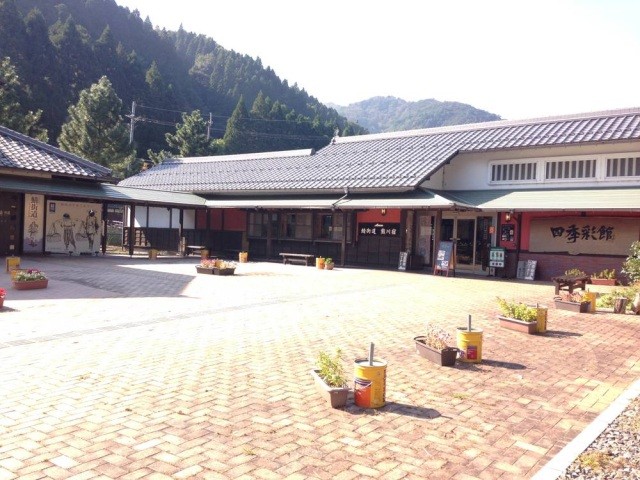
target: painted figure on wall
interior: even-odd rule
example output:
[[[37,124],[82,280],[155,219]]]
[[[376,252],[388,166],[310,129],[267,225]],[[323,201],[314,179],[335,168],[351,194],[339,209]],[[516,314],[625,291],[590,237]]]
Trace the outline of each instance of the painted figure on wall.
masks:
[[[75,222],[73,221],[68,213],[64,213],[62,221],[63,233],[63,238],[66,249],[71,253],[69,249],[70,243],[73,247],[73,250],[76,251],[76,245],[74,236],[74,232]]]
[[[95,235],[99,232],[100,226],[97,218],[96,218],[94,210],[89,210],[84,226],[86,235],[89,245],[89,250],[94,253],[94,241]]]

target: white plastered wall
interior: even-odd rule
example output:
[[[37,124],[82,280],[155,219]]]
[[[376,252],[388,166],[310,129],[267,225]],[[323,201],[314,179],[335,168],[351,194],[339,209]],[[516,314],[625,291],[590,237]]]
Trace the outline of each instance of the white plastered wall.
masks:
[[[539,148],[506,150],[495,152],[463,153],[453,158],[450,164],[446,165],[440,169],[440,185],[430,185],[425,188],[437,188],[445,190],[477,190],[494,189],[569,188],[638,185],[637,177],[613,179],[605,179],[605,166],[606,158],[614,155],[627,154],[634,157],[640,156],[640,142],[627,142],[618,144],[601,144],[570,147]],[[597,172],[596,179],[586,180],[577,179],[554,181],[541,181],[544,174],[544,161],[549,160],[568,160],[593,159],[597,160]],[[538,181],[517,182],[494,184],[490,184],[490,163],[495,162],[506,162],[523,159],[538,161]],[[435,174],[432,179],[436,179]]]

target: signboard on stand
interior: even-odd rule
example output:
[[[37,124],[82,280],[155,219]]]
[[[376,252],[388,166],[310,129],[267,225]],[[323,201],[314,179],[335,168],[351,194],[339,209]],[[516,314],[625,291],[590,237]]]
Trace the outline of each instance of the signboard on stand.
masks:
[[[405,270],[407,269],[408,253],[409,252],[401,252],[399,253],[399,257],[398,270],[406,271]]]
[[[455,276],[454,241],[440,241],[436,257],[436,261],[434,267],[434,274],[441,272],[446,272],[447,277],[449,275],[449,271],[453,271]]]
[[[501,268],[505,268],[506,249],[501,247],[491,247],[490,251],[489,262],[489,267]]]

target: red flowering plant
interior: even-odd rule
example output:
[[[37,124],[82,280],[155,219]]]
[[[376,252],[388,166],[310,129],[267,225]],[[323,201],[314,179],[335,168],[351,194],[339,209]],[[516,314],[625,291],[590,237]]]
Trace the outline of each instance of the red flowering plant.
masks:
[[[16,273],[13,279],[15,281],[32,281],[43,280],[47,279],[46,275],[41,271],[37,269],[27,269],[25,270],[21,270]]]
[[[0,289],[0,298],[4,298],[6,295],[6,290],[1,288]]]

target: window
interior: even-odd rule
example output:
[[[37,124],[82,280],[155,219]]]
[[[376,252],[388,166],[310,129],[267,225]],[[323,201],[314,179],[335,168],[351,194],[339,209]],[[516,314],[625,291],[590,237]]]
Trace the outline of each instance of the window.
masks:
[[[283,215],[282,220],[282,228],[281,233],[283,238],[296,239],[311,239],[312,235],[312,225],[311,221],[312,215],[311,213],[288,213]]]
[[[272,237],[277,233],[277,214],[273,213],[251,212],[250,211],[248,221],[248,236],[256,238],[267,238],[268,232],[268,225],[269,219],[271,216],[272,226]]]
[[[596,174],[596,159],[590,159],[588,160],[573,160],[551,161],[546,162],[545,179],[549,180],[570,179],[586,179],[595,178]]]
[[[631,177],[640,176],[640,157],[636,157],[634,158],[607,158],[606,165],[606,177]]]
[[[537,172],[537,162],[526,162],[524,163],[515,163],[493,164],[491,166],[491,182],[504,182],[527,181],[535,181]]]
[[[338,241],[342,240],[343,234],[343,212],[336,212],[334,213],[321,213],[316,215],[316,231],[315,233],[317,238],[327,240],[334,240]],[[347,214],[347,242],[351,242],[351,214]]]

